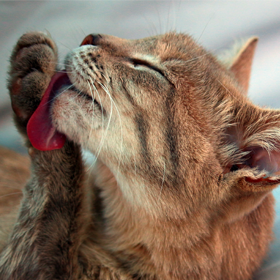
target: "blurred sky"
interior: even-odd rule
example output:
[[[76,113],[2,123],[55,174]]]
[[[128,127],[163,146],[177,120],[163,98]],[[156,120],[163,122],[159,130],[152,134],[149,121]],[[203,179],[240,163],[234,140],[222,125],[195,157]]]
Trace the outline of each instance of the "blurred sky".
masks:
[[[237,39],[258,35],[260,39],[254,62],[249,96],[258,105],[280,108],[280,100],[277,95],[280,88],[280,54],[278,50],[280,45],[280,1],[146,1],[104,1],[0,1],[0,8],[0,134],[0,144],[10,147],[19,151],[23,151],[19,138],[11,123],[9,99],[6,88],[6,75],[9,56],[12,48],[19,36],[25,32],[36,30],[48,30],[58,44],[61,60],[70,49],[77,47],[86,35],[93,32],[109,34],[125,38],[139,38],[166,32],[172,30],[189,33],[199,42],[208,49],[216,53],[229,46]]]
[[[279,97],[280,83],[280,1],[269,1],[265,0],[253,1],[167,1],[104,1],[0,1],[0,123],[0,144],[24,153],[20,139],[12,123],[10,104],[6,87],[8,60],[13,46],[17,40],[24,32],[38,30],[48,30],[58,45],[61,61],[69,50],[78,46],[86,35],[90,33],[103,33],[125,38],[139,38],[166,32],[172,30],[189,33],[199,42],[209,50],[216,53],[229,46],[237,39],[258,35],[260,39],[254,62],[249,96],[257,105],[280,108],[280,101]],[[273,246],[269,258],[258,279],[275,280],[279,279],[280,246],[278,240]],[[277,217],[276,233],[280,235],[280,221]],[[278,217],[280,217],[280,202],[277,206]],[[279,190],[276,197],[280,197]]]
[[[0,134],[0,144],[23,152],[19,138],[11,123],[9,99],[6,88],[6,79],[9,55],[13,46],[20,35],[27,31],[40,30],[48,30],[58,44],[61,60],[70,49],[77,47],[86,35],[93,32],[109,34],[125,38],[139,38],[166,32],[172,30],[189,33],[199,42],[208,49],[216,53],[229,46],[237,39],[258,35],[260,39],[254,62],[249,96],[258,105],[280,108],[280,100],[277,95],[280,88],[280,54],[278,50],[280,45],[280,1],[146,1],[104,1],[0,1],[0,8]]]

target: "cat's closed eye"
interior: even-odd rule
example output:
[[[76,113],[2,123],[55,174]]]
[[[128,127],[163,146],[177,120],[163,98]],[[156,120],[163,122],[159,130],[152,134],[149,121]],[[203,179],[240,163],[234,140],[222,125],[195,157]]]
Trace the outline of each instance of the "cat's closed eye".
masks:
[[[130,58],[129,61],[129,63],[131,63],[133,67],[137,69],[137,68],[146,67],[157,72],[163,76],[164,76],[164,75],[162,71],[162,70],[155,66],[151,63],[145,60],[134,58]]]

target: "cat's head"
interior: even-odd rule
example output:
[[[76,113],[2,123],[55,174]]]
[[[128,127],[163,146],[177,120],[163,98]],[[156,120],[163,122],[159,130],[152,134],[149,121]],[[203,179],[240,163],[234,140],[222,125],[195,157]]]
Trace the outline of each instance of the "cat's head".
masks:
[[[148,205],[152,211],[172,216],[201,209],[219,209],[219,213],[232,219],[251,211],[279,181],[279,177],[272,177],[279,169],[280,125],[280,111],[262,109],[254,105],[246,98],[252,59],[257,40],[253,38],[222,63],[196,43],[189,36],[182,34],[168,33],[163,35],[137,40],[126,40],[106,35],[90,35],[85,38],[81,46],[68,54],[65,61],[66,69],[73,87],[62,92],[53,103],[52,114],[53,121],[57,129],[85,148],[91,150],[110,170],[114,175],[126,197],[136,205]],[[249,198],[237,210],[229,211],[231,203],[236,203],[236,198],[245,197]]]

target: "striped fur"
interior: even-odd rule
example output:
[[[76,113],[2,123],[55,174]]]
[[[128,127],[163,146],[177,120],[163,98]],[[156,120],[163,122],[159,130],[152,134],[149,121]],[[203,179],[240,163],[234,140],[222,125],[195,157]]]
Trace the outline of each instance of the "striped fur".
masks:
[[[57,130],[65,134],[68,140],[63,149],[43,152],[32,147],[26,136],[26,123],[36,108],[53,74],[57,71],[57,52],[55,44],[49,36],[38,32],[23,34],[12,52],[8,86],[15,115],[15,122],[29,149],[31,164],[31,176],[26,184],[26,174],[18,184],[12,179],[14,167],[7,161],[15,156],[10,152],[0,149],[1,156],[6,160],[0,168],[12,176],[8,181],[11,187],[25,186],[17,217],[8,215],[16,206],[2,206],[0,271],[1,279],[74,279],[110,280],[125,279],[161,280],[204,279],[250,279],[261,263],[267,251],[271,236],[273,220],[273,198],[270,192],[280,181],[277,176],[280,140],[280,111],[260,108],[252,104],[246,96],[256,38],[252,39],[223,64],[186,35],[173,33],[137,40],[126,40],[106,35],[90,35],[83,41],[82,46],[70,52],[65,59],[65,66],[73,86],[60,92],[52,103],[52,120]],[[81,154],[81,148],[88,149],[98,157],[93,167],[85,166]],[[23,174],[22,161],[15,158],[13,165]],[[5,187],[4,180],[0,178],[0,191]]]

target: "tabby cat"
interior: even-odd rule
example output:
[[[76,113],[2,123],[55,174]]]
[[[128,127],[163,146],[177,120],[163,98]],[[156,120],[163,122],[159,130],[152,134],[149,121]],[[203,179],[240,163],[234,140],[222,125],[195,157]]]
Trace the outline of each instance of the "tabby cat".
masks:
[[[274,212],[272,190],[279,184],[280,110],[264,109],[254,105],[246,98],[253,55],[258,39],[252,37],[243,46],[235,47],[222,61],[202,48],[190,37],[184,34],[172,33],[136,40],[127,40],[107,35],[93,34],[86,37],[80,46],[69,53],[65,60],[65,69],[59,71],[57,48],[50,36],[39,32],[25,33],[19,40],[12,53],[8,84],[16,127],[25,139],[31,162],[31,174],[24,188],[21,203],[11,195],[1,207],[1,236],[0,275],[2,280],[55,279],[87,279],[204,280],[226,280],[251,279],[266,254],[271,239]],[[1,148],[1,190],[7,190],[7,186],[19,189],[29,175],[27,159]],[[92,166],[85,166],[80,148],[90,150],[97,158]]]

